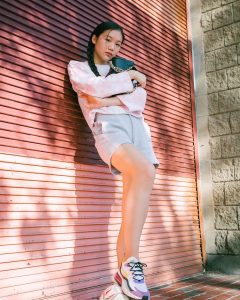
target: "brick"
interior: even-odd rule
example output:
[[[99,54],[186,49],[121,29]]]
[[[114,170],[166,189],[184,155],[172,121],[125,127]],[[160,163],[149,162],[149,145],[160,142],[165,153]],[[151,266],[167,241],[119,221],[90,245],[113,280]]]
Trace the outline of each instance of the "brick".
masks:
[[[240,44],[238,44],[237,47],[238,60],[240,63]]]
[[[224,34],[225,44],[228,45],[234,44],[240,42],[240,22],[236,23],[229,25],[224,28]]]
[[[230,115],[230,122],[232,133],[239,133],[240,131],[240,110],[238,111],[232,112]]]
[[[216,67],[215,69],[215,56],[214,51],[210,51],[212,52],[207,52],[205,55],[205,64],[206,72],[208,72],[215,71]]]
[[[202,294],[190,297],[187,295],[178,295],[182,298],[184,296],[186,297],[183,299],[200,300],[212,299],[219,300],[220,297],[224,297],[228,296],[228,299],[233,295],[239,295],[238,283],[235,282],[240,279],[239,275],[224,275],[217,273],[212,273],[206,272],[208,273],[204,273],[204,276],[195,276],[188,278],[188,281],[194,283],[199,281],[199,278],[201,278],[201,282],[199,286],[202,290]],[[159,289],[159,293],[155,293],[155,289],[150,289],[151,297],[157,300],[160,299],[176,300],[177,298],[166,295],[166,296],[162,294],[162,289]],[[176,287],[181,288],[181,285],[184,289],[186,281],[182,281],[174,282],[169,285],[170,289],[175,291]],[[233,299],[240,299],[239,298],[230,298]]]
[[[235,45],[231,45],[233,46],[230,46],[216,50],[215,51],[215,58],[216,70],[221,69],[237,65],[238,61],[237,50],[237,46]],[[214,66],[215,68],[215,65]]]
[[[168,298],[164,297],[161,295],[152,296],[152,293],[151,295],[151,299],[158,300],[164,300]],[[129,297],[129,299],[130,299],[130,298]]]
[[[211,139],[210,137],[210,142],[211,158],[213,159],[217,159],[222,157],[221,152],[221,142],[220,137],[212,137]]]
[[[233,3],[233,16],[234,22],[240,21],[240,1],[236,1],[238,2]]]
[[[185,296],[183,295],[185,294],[177,289],[175,289],[167,293],[162,293],[160,294],[168,297],[174,297],[175,300],[175,297],[181,296]]]
[[[201,24],[204,32],[209,31],[207,30],[212,30],[212,24],[211,11],[209,12],[203,13],[202,15]]]
[[[238,207],[238,223],[240,229],[240,207]]]
[[[212,16],[213,28],[216,29],[216,28],[231,24],[232,22],[233,24],[233,18],[232,5],[225,5],[227,6],[220,7],[212,11]]]
[[[204,292],[200,289],[194,289],[196,290],[191,290],[185,293],[185,296],[188,297],[194,297],[199,296],[204,294]]]
[[[229,88],[233,88],[240,87],[240,75],[239,77],[240,71],[240,66],[236,66],[234,67],[233,67],[227,70],[228,84]]]
[[[219,92],[218,97],[219,107],[219,111],[222,112],[232,111],[235,110],[240,109],[240,88],[235,89],[229,90],[227,91]]]
[[[235,180],[240,180],[240,158],[235,158],[234,160],[235,174]]]
[[[226,205],[240,205],[240,181],[235,181],[233,182],[226,182],[225,185],[225,201]]]
[[[225,5],[233,2],[237,0],[222,0],[222,5]]]
[[[216,250],[218,254],[226,254],[228,253],[227,246],[227,231],[222,230],[220,231],[216,231],[215,238],[215,242]]]
[[[232,229],[234,230],[238,229],[237,209],[237,208],[238,207],[217,206],[219,207],[215,207],[215,228],[218,229]]]
[[[202,0],[202,12],[208,11],[221,6],[221,0],[214,0],[210,1],[208,0]]]
[[[217,205],[223,205],[224,203],[224,183],[213,183],[213,196],[214,204]]]
[[[226,70],[219,70],[221,71],[212,72],[207,74],[207,87],[209,95],[211,93],[212,93],[220,91],[227,90],[227,75]]]
[[[220,293],[222,294],[215,296],[217,297],[215,297],[210,300],[229,300],[230,298],[230,296],[226,294],[224,294]]]
[[[240,231],[229,231],[227,235],[227,241],[229,252],[229,253],[236,254],[234,255],[240,254]]]
[[[215,160],[211,162],[212,170],[212,174],[213,182],[217,182],[232,181],[234,180],[234,168],[233,159],[218,159],[220,160]]]
[[[223,28],[219,28],[221,29],[217,29],[210,31],[206,32],[204,35],[204,42],[205,50],[206,52],[211,51],[212,51],[219,48],[224,47],[224,32]]]
[[[222,135],[229,134],[231,133],[230,118],[230,114],[228,113],[222,113],[224,114],[220,114],[209,116],[209,130],[210,136],[218,136]]]
[[[232,135],[221,137],[221,144],[222,150],[221,148],[222,156],[223,158],[234,157],[238,157],[240,153],[240,134],[234,134]]]
[[[189,298],[192,300],[203,300],[210,299],[208,298],[209,294],[205,292],[206,293],[204,293],[201,295],[197,296],[193,298]],[[216,294],[215,292],[214,294]]]
[[[209,114],[215,114],[219,112],[218,99],[218,93],[211,93],[213,94],[208,94],[208,110]]]

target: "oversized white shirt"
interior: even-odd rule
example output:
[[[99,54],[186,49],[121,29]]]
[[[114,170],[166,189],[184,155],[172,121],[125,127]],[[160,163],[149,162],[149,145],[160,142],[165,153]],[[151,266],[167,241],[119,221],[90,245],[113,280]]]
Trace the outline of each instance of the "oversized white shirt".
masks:
[[[87,61],[82,62],[73,60],[71,60],[68,65],[68,72],[71,83],[74,90],[78,96],[78,101],[84,116],[91,130],[94,122],[95,115],[96,113],[111,114],[124,114],[128,113],[137,117],[143,118],[142,113],[144,110],[147,94],[145,89],[141,87],[137,87],[134,89],[131,79],[127,71],[115,74],[112,74],[106,77],[110,67],[108,64],[104,65],[95,64],[101,76],[96,76],[92,71]],[[101,98],[110,97],[117,94],[124,93],[126,94],[118,95],[117,96],[122,103],[122,106],[111,106],[94,109],[87,109],[83,104],[84,101],[80,94],[83,93]]]

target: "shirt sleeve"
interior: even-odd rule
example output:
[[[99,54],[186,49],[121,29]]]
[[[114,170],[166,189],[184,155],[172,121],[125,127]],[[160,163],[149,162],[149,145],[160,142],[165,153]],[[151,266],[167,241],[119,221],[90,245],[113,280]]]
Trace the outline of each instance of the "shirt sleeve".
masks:
[[[141,87],[137,87],[133,92],[128,94],[118,95],[116,96],[122,103],[129,112],[143,112],[145,107],[147,97],[147,93],[145,89]]]
[[[131,79],[127,71],[115,74],[112,74],[106,77],[102,76],[96,76],[92,74],[88,68],[89,67],[82,62],[76,61],[70,61],[68,65],[68,72],[71,83],[73,88],[76,93],[82,92],[92,96],[101,97],[99,98],[109,97],[116,94],[132,92],[134,89]]]

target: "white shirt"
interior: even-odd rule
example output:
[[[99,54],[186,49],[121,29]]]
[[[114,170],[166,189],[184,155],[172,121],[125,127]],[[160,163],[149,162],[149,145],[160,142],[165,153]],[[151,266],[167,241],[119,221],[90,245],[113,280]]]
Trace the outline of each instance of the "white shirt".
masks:
[[[96,113],[111,114],[130,114],[143,119],[142,113],[144,109],[147,95],[146,90],[141,87],[134,88],[130,77],[127,71],[111,75],[104,77],[108,74],[110,66],[108,65],[103,65],[95,64],[101,76],[96,76],[93,72],[88,64],[88,60],[83,62],[71,60],[68,65],[68,72],[71,83],[74,90],[78,95],[78,100],[84,116],[90,128],[92,129]],[[83,104],[83,100],[80,93],[84,93],[101,98],[106,98],[117,94],[126,93],[124,94],[115,96],[122,102],[122,106],[111,106],[88,110]]]

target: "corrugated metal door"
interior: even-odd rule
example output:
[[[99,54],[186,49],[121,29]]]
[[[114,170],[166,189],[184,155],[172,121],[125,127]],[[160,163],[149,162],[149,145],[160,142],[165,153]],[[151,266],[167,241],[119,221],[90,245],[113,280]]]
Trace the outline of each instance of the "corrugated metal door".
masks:
[[[43,299],[94,299],[111,280],[117,266],[116,241],[121,219],[121,177],[109,174],[108,167],[102,163],[94,147],[93,139],[79,108],[76,95],[71,88],[66,67],[70,59],[86,59],[85,51],[91,30],[98,22],[112,18],[125,28],[126,41],[121,54],[135,60],[139,69],[148,76],[148,100],[144,117],[151,128],[154,147],[161,164],[157,174],[148,215],[141,239],[140,257],[148,266],[146,271],[148,286],[154,286],[202,271],[201,246],[197,198],[191,94],[185,0],[153,1],[142,0],[100,1],[25,0],[11,1],[0,1],[1,27],[1,114],[0,127],[1,200],[0,287],[0,298],[10,300]]]

